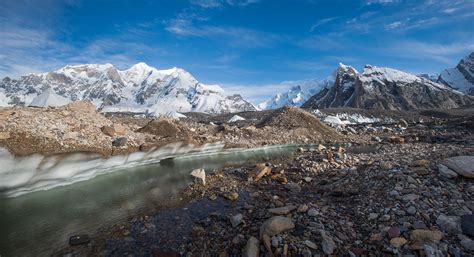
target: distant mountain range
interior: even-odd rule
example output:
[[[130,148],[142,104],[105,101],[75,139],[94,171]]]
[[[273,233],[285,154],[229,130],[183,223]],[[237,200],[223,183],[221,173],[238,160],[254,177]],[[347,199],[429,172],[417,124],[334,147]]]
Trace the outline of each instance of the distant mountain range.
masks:
[[[366,65],[361,73],[352,67],[342,64],[329,76],[323,80],[312,80],[285,82],[291,88],[285,92],[278,93],[270,99],[258,105],[258,108],[238,95],[226,95],[224,90],[218,85],[206,85],[199,82],[187,71],[177,68],[166,70],[158,70],[143,63],[139,63],[125,70],[119,70],[111,64],[90,64],[67,66],[51,72],[25,75],[16,80],[6,77],[0,81],[0,106],[14,105],[47,104],[65,98],[72,100],[91,100],[102,112],[137,112],[160,113],[193,112],[218,113],[246,111],[254,111],[258,109],[273,109],[285,106],[301,106],[307,108],[349,107],[360,108],[375,108],[393,110],[406,110],[432,108],[454,108],[473,103],[473,97],[466,94],[474,95],[474,52],[462,59],[455,68],[444,70],[438,77],[426,74],[415,75],[389,68]]]
[[[252,111],[256,109],[252,104],[246,101],[239,95],[226,96],[223,89],[216,85],[206,85],[199,82],[187,71],[177,68],[166,70],[158,70],[143,63],[139,63],[126,70],[119,70],[111,64],[91,64],[67,66],[52,72],[26,75],[17,80],[11,79],[7,77],[0,81],[0,104],[21,105],[29,105],[37,95],[50,88],[58,95],[74,100],[90,100],[103,112],[152,112],[159,113],[192,112],[220,113],[225,112]]]
[[[438,76],[423,74],[417,76],[412,74],[389,68],[366,65],[362,73],[350,66],[340,64],[331,76],[320,82],[314,81],[312,89],[318,89],[316,93],[307,98],[309,89],[298,90],[299,88],[295,86],[284,93],[279,93],[274,97],[258,107],[269,106],[274,109],[285,105],[298,106],[309,108],[349,107],[360,108],[376,108],[394,110],[406,110],[432,108],[454,108],[473,103],[473,98],[465,95],[467,94],[474,95],[474,52],[460,61],[456,68],[445,70]],[[295,92],[299,92],[299,101],[293,101]]]

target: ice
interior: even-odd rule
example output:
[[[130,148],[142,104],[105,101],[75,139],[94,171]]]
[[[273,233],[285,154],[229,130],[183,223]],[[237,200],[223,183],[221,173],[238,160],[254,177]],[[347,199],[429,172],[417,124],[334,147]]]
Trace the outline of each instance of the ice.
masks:
[[[180,156],[184,154],[205,154],[220,151],[225,147],[223,143],[208,144],[198,147],[191,145],[184,145],[181,143],[174,143],[158,148],[152,149],[147,152],[137,152],[124,155],[115,156],[105,159],[98,154],[76,153],[66,155],[44,156],[37,154],[25,157],[16,157],[11,154],[4,148],[0,148],[0,162],[3,166],[0,170],[0,194],[8,197],[12,197],[40,190],[45,190],[56,187],[70,184],[94,178],[99,175],[125,169],[131,167],[160,161],[165,158]]]
[[[64,97],[57,95],[51,88],[47,88],[39,95],[33,99],[29,106],[38,107],[39,107],[60,106],[65,105],[71,102],[72,101]]]
[[[239,121],[244,120],[246,119],[238,115],[235,115],[231,117],[228,121],[230,123],[236,122]]]

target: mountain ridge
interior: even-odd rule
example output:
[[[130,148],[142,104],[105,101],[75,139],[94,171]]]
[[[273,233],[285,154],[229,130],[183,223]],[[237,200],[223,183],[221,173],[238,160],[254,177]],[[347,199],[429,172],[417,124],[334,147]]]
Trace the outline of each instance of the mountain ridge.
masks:
[[[74,100],[88,100],[93,102],[97,108],[103,111],[121,111],[166,113],[171,112],[187,112],[191,111],[211,113],[215,113],[256,110],[255,106],[238,95],[225,95],[224,89],[217,85],[207,85],[199,82],[189,72],[176,67],[165,70],[159,70],[140,61],[126,70],[120,70],[110,63],[102,64],[90,64],[68,65],[53,71],[42,73],[31,73],[21,77],[17,80],[6,77],[0,81],[0,96],[9,99],[11,105],[27,105],[46,88],[50,88],[59,95]]]

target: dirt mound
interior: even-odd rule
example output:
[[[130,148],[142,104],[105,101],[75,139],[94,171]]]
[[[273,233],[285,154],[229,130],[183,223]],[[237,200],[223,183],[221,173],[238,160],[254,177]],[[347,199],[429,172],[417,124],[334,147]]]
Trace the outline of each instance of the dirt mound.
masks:
[[[179,123],[180,122],[172,119],[164,118],[159,119],[151,121],[143,127],[137,130],[137,132],[146,133],[165,138],[183,138],[188,139],[190,135],[190,131]]]
[[[282,107],[284,108],[277,109],[272,112],[267,114],[257,126],[259,128],[268,126],[277,127],[281,127],[285,129],[300,129],[304,128],[308,130],[313,133],[317,133],[328,136],[332,138],[338,138],[342,137],[334,129],[324,124],[316,117],[300,108],[294,107]]]

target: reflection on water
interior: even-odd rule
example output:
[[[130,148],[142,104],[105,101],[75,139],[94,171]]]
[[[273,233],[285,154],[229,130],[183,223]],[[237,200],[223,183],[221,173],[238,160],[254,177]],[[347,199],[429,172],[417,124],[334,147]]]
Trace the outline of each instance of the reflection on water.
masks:
[[[200,154],[186,155],[164,161],[160,164],[153,164],[131,168],[99,176],[90,180],[48,190],[28,194],[13,198],[0,199],[0,256],[48,256],[54,248],[62,247],[67,243],[70,236],[76,234],[92,234],[100,227],[112,225],[124,220],[131,215],[143,211],[153,211],[166,205],[179,202],[180,192],[187,184],[191,182],[190,171],[197,168],[203,168],[207,171],[220,168],[226,165],[242,164],[252,160],[289,154],[296,149],[298,145],[283,146],[246,150],[231,151],[209,154]]]

